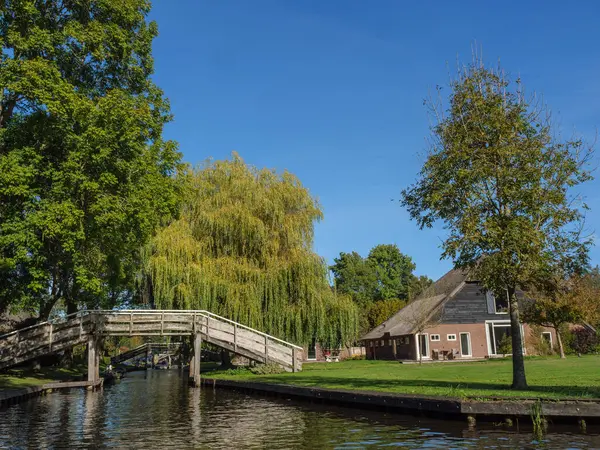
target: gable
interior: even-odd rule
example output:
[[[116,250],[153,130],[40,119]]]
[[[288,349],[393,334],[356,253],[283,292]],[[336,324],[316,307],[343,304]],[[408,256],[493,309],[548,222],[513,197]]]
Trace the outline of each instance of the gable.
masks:
[[[508,308],[505,313],[497,313],[494,299],[487,294],[479,283],[470,281],[466,283],[455,295],[444,304],[444,309],[442,319],[442,323],[448,324],[477,323],[483,323],[487,320],[509,320]],[[518,291],[517,296],[522,297],[523,293]]]

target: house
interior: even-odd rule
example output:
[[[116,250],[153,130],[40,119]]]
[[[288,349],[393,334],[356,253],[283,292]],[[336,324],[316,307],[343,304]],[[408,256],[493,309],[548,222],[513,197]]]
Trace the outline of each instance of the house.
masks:
[[[472,280],[466,272],[454,269],[447,273],[416,299],[404,307],[389,319],[366,334],[360,339],[366,347],[367,359],[407,360],[430,359],[475,359],[495,357],[510,353],[510,339],[511,333],[507,296],[495,296],[490,292],[485,290],[476,280]],[[524,338],[525,354],[535,354],[540,345],[548,345],[552,348],[557,339],[553,329],[523,324],[520,329]],[[523,292],[517,292],[517,296],[522,297]]]

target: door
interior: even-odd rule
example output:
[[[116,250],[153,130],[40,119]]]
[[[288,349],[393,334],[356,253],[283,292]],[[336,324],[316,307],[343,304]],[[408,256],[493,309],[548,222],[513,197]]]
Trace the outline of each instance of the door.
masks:
[[[419,337],[419,349],[422,358],[428,358],[429,356],[429,347],[428,334],[420,334]]]
[[[461,356],[465,357],[469,357],[472,356],[471,350],[471,346],[470,333],[466,332],[464,333],[460,333],[460,344]]]

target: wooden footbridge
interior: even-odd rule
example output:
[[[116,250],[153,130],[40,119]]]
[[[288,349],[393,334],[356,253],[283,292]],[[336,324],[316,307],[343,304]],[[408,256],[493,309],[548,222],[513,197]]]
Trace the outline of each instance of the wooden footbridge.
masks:
[[[154,352],[159,351],[157,352],[167,353],[179,350],[181,346],[181,342],[175,342],[171,343],[145,343],[127,351],[111,357],[111,364],[115,365],[144,355],[146,360],[148,360]]]
[[[260,363],[275,363],[291,371],[301,371],[302,348],[244,325],[203,310],[89,310],[76,313],[63,318],[45,322],[0,336],[0,370],[25,362],[44,355],[51,354],[81,344],[88,343],[88,382],[93,383],[99,381],[99,346],[101,338],[109,336],[193,336],[194,346],[190,363],[190,381],[195,385],[199,385],[201,345],[203,340],[221,348]]]

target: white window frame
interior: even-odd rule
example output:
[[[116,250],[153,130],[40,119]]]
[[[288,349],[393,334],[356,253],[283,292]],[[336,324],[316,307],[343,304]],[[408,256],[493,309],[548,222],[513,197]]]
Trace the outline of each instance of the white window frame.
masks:
[[[497,353],[492,353],[492,349],[491,345],[492,339],[496,336],[490,336],[489,329],[489,324],[492,324],[492,328],[494,325],[505,326],[509,326],[509,328],[511,324],[509,319],[504,320],[485,320],[485,329],[488,355],[492,357],[501,356]],[[523,349],[523,354],[525,355],[527,354],[526,347],[524,327],[522,323],[520,327]],[[506,356],[512,356],[512,353],[505,355]]]
[[[472,344],[470,332],[459,332],[459,339],[463,334],[467,335],[468,339],[469,350],[469,354],[463,354],[462,351],[462,340],[459,341],[459,349],[461,357],[472,357]]]
[[[455,334],[447,334],[447,341],[457,341],[457,335]]]
[[[429,338],[428,333],[423,333],[419,334],[415,334],[416,340],[415,338],[416,352],[416,360],[418,361],[420,357],[422,360],[431,359],[430,352],[429,342]],[[421,335],[426,336],[424,340],[426,344],[426,356],[420,356],[420,337]]]
[[[430,341],[434,342],[438,342],[442,339],[441,338],[440,334],[431,334],[430,337]]]
[[[551,349],[555,348],[553,346],[553,339],[552,332],[548,331],[543,331],[541,334],[542,339],[544,339],[544,335],[549,335],[550,337],[549,341],[550,347]]]

